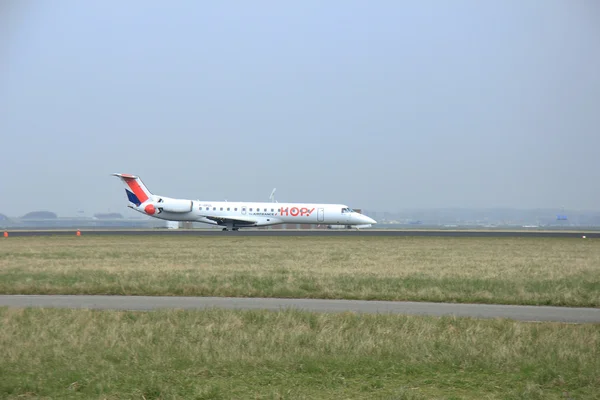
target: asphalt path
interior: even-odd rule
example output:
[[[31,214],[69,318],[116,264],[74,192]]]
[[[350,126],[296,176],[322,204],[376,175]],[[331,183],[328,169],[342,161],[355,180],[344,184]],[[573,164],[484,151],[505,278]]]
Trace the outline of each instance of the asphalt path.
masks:
[[[536,231],[518,230],[513,231],[503,230],[403,230],[381,229],[354,230],[340,229],[300,229],[296,230],[270,229],[261,230],[253,229],[226,232],[210,229],[177,229],[173,230],[163,229],[134,230],[122,229],[103,230],[84,229],[80,230],[81,236],[139,235],[186,236],[243,237],[295,237],[299,236],[306,237],[322,237],[326,236],[335,237],[391,237],[414,236],[445,237],[512,237],[561,238],[600,238],[600,231],[591,232],[579,231],[546,231],[540,230]],[[38,236],[72,236],[76,234],[77,229],[65,229],[63,230],[7,230],[9,237]]]
[[[77,295],[0,295],[0,306],[17,307],[71,308],[76,309],[129,310],[146,311],[160,309],[196,309],[217,308],[246,310],[255,309],[273,310],[294,309],[316,312],[345,312],[440,316],[472,317],[477,318],[504,318],[525,321],[549,321],[575,323],[600,323],[600,308],[583,308],[505,305],[469,304],[414,302],[301,299],[255,298],[192,297],[148,296],[99,296]]]

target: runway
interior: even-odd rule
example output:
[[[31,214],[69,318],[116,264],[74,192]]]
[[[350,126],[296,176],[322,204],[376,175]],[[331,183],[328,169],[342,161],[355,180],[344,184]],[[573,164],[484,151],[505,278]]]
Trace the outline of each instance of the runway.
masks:
[[[76,309],[129,310],[146,311],[160,309],[197,309],[216,308],[250,310],[262,309],[269,310],[295,309],[316,312],[341,312],[376,313],[433,316],[447,316],[485,318],[504,318],[523,321],[549,321],[575,323],[600,323],[600,309],[538,306],[529,306],[443,303],[375,301],[302,299],[254,298],[192,297],[142,296],[99,296],[77,295],[0,295],[0,306],[21,307],[70,308]]]
[[[131,230],[127,229],[81,229],[81,236],[139,235],[160,236],[200,236],[223,237],[317,237],[400,237],[417,236],[440,237],[509,237],[562,238],[600,238],[600,231],[585,232],[581,231],[507,230],[408,230],[382,229],[350,230],[316,229],[300,229],[296,230],[272,229],[252,229],[224,232],[214,229],[178,229],[172,230],[162,229]],[[8,230],[9,237],[52,236],[70,236],[75,235],[77,229],[63,229],[61,230]]]

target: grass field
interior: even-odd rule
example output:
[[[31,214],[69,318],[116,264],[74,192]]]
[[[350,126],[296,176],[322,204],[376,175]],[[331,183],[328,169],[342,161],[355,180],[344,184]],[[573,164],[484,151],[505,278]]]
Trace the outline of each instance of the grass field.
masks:
[[[380,315],[318,314],[289,311],[282,312],[210,310],[200,311],[113,312],[107,311],[0,308],[1,331],[0,397],[8,399],[26,398],[153,399],[459,399],[600,399],[600,326],[550,323],[523,323],[504,320],[483,320]]]
[[[543,238],[472,238],[400,237],[396,238],[330,237],[145,237],[141,236],[83,237],[36,237],[0,239],[0,294],[95,294],[239,296],[369,299],[556,305],[600,307],[600,246],[596,240]]]

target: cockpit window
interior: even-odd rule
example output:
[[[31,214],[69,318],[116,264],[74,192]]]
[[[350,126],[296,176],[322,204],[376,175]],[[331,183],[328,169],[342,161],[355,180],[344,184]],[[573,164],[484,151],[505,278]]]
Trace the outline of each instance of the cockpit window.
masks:
[[[342,208],[341,212],[344,213],[349,213],[354,212],[351,208],[347,207],[343,208]]]

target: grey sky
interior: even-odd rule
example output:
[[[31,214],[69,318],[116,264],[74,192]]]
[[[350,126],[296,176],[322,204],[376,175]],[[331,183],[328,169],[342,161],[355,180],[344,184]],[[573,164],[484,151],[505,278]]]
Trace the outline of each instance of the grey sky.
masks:
[[[218,1],[66,1],[54,2],[3,1],[0,13],[0,133],[1,137],[0,212],[14,216],[40,208],[71,216],[80,208],[89,213],[112,210],[127,214],[124,190],[112,172],[138,173],[153,192],[169,196],[218,200],[267,200],[273,186],[280,201],[338,202],[375,211],[419,207],[561,207],[585,209],[600,209],[600,5],[597,1],[557,0],[471,1]]]

